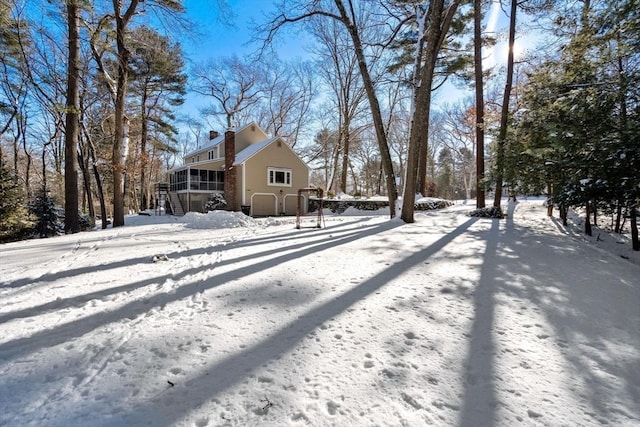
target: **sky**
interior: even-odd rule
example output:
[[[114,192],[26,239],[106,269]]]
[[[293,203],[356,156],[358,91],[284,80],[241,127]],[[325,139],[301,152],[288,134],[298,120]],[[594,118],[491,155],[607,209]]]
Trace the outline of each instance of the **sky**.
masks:
[[[231,19],[222,17],[215,1],[209,0],[185,0],[185,8],[190,19],[196,23],[196,30],[183,40],[183,46],[189,63],[199,62],[231,55],[243,55],[255,52],[261,46],[251,42],[253,34],[253,22],[263,23],[268,15],[273,12],[275,1],[269,0],[227,0],[234,15]],[[282,33],[276,41],[277,54],[281,59],[309,58],[307,47],[314,42],[303,34],[305,33],[293,30]],[[487,13],[485,31],[489,33],[504,31],[508,24],[508,19],[500,8],[499,1],[494,1]],[[436,106],[439,102],[454,102],[461,97],[470,95],[471,91],[465,92],[448,81],[435,97]],[[485,66],[489,67],[506,63],[507,43],[503,40],[495,48],[485,52]],[[208,102],[199,95],[191,94],[182,109],[184,113],[198,116],[199,108]]]
[[[233,212],[191,213],[183,217],[128,215],[124,227],[0,245],[0,425],[28,427],[248,426],[507,426],[628,426],[640,424],[640,286],[640,252],[632,253],[628,238],[597,229],[590,241],[581,234],[581,218],[571,214],[568,229],[547,216],[542,198],[510,203],[506,220],[471,218],[466,214],[475,204],[459,204],[443,210],[417,212],[414,225],[384,215],[350,209],[340,216],[326,211],[322,229],[314,228],[316,217],[302,218],[303,229],[295,230],[295,217],[255,219]]]
[[[188,17],[195,25],[193,31],[184,37],[181,41],[189,67],[195,63],[200,63],[219,58],[236,55],[241,57],[255,53],[260,47],[259,43],[252,41],[254,23],[262,23],[273,9],[275,2],[270,0],[226,0],[233,15],[221,14],[215,0],[185,0],[184,4]],[[301,33],[291,31],[279,38],[275,44],[278,56],[283,60],[302,59],[308,56],[305,47],[309,42]],[[202,95],[188,94],[186,103],[181,108],[182,113],[198,117],[200,108],[208,104],[210,100],[204,99]]]
[[[233,17],[226,13],[221,13],[214,0],[185,0],[185,6],[188,16],[199,25],[204,36],[188,47],[190,56],[199,57],[210,57],[227,56],[236,53],[240,55],[252,52],[260,46],[251,42],[253,35],[253,23],[263,23],[268,15],[274,11],[276,2],[271,0],[226,0]],[[284,44],[277,54],[284,58],[288,58],[306,54],[303,49],[305,41],[304,34],[296,34],[296,37],[290,37],[280,40]]]

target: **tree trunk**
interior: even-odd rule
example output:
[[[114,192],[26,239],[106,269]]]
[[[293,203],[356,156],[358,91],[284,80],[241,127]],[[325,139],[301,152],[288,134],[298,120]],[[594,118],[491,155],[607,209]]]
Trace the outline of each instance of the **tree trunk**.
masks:
[[[412,120],[407,157],[402,210],[401,219],[408,223],[414,222],[414,216],[415,194],[419,191],[424,191],[426,176],[426,157],[428,153],[428,143],[431,97],[431,93],[437,56],[439,50],[460,2],[455,0],[445,12],[444,0],[437,0],[429,3],[429,9],[424,19],[429,19],[425,39],[418,41],[424,45],[418,45],[417,54],[422,55],[422,46],[426,46],[424,54],[425,58],[424,65],[420,66],[420,58],[416,58],[414,86],[414,100]]]
[[[127,26],[137,7],[139,0],[132,0],[124,15],[121,12],[122,0],[112,0],[114,8],[116,25],[116,38],[118,62],[117,67],[118,72],[116,89],[115,110],[115,131],[112,158],[113,170],[113,227],[124,226],[124,191],[125,177],[124,170],[126,153],[124,152],[128,138],[128,132],[127,119],[125,115],[126,95],[129,69],[128,65],[130,53],[126,45],[126,32]]]
[[[65,233],[77,233],[79,229],[78,206],[78,163],[77,152],[78,148],[79,86],[79,54],[80,50],[79,35],[79,13],[77,0],[67,0],[68,42],[67,86],[66,101],[65,146],[65,172],[64,176],[65,188],[65,212],[64,229]]]
[[[31,199],[32,195],[30,177],[30,171],[32,164],[32,157],[28,150],[27,141],[27,136],[26,134],[28,129],[27,122],[27,116],[26,113],[18,116],[16,120],[16,133],[14,137],[14,143],[16,147],[20,147],[20,141],[26,158],[26,163],[24,175],[24,187],[27,195],[27,199]],[[14,181],[18,183],[17,174]]]
[[[100,207],[100,211],[102,222],[101,229],[106,229],[108,224],[107,223],[107,217],[106,204],[102,182],[97,163],[95,152],[95,148],[92,141],[88,140],[93,171],[95,182],[96,180],[96,191],[99,199]]]
[[[19,152],[19,138],[15,136],[14,135],[13,142],[13,178],[14,182],[17,183],[19,182],[18,166]],[[18,134],[20,132],[20,128],[18,124],[17,130]],[[45,164],[43,160],[43,165],[47,165]],[[44,160],[44,155],[43,158]]]
[[[622,209],[622,205],[621,200],[617,200],[617,204],[615,216],[615,221],[614,232],[620,234],[621,232],[621,227]]]
[[[363,81],[370,105],[375,130],[386,180],[386,185],[388,193],[390,213],[392,219],[395,215],[395,205],[397,197],[397,192],[392,162],[381,112],[374,85],[369,72],[360,37],[354,21],[348,16],[342,0],[334,0],[342,18],[351,36]]]
[[[127,72],[123,70],[127,66],[120,65],[120,74],[118,78],[117,93],[115,107],[115,133],[112,156],[113,170],[113,227],[124,226],[124,166],[123,151],[125,135],[125,130],[124,121],[126,120],[124,112],[125,104],[125,96],[127,80]]]
[[[484,109],[482,63],[482,37],[481,32],[482,16],[481,0],[474,0],[474,51],[475,85],[476,115],[476,186],[477,190],[476,199],[476,208],[485,208],[484,175]]]
[[[83,179],[83,183],[85,192],[87,199],[87,204],[90,218],[95,221],[95,213],[93,203],[93,199],[91,190],[90,179],[90,175],[88,169],[88,159],[85,158],[81,149],[78,154],[78,164],[81,170]]]
[[[514,69],[514,52],[516,25],[517,0],[511,0],[510,22],[509,31],[509,48],[507,60],[506,82],[505,86],[501,111],[500,127],[497,140],[496,155],[496,177],[494,201],[493,206],[500,207],[501,203],[504,175],[504,163],[509,111],[509,103],[512,86]]]
[[[591,201],[587,200],[585,206],[586,210],[585,221],[585,234],[589,236],[592,236],[592,229],[590,217],[591,211],[590,202]]]
[[[640,243],[638,234],[637,215],[637,206],[632,206],[630,214],[630,224],[632,240],[632,247],[634,251],[640,251]]]
[[[146,149],[148,135],[148,128],[146,108],[147,96],[146,88],[143,92],[141,103],[141,126],[140,149],[140,191],[139,210],[146,210],[149,193],[146,181],[146,170],[148,161]]]
[[[343,193],[347,194],[347,182],[349,162],[350,135],[349,126],[349,122],[348,118],[345,122],[345,127],[342,133],[343,138],[342,151],[342,159],[340,179],[340,188]]]
[[[435,45],[433,50],[428,46],[427,51],[430,56],[428,58],[424,68],[426,72],[425,79],[422,83],[429,87],[429,91],[423,103],[418,108],[423,108],[422,127],[422,135],[417,135],[418,139],[417,142],[419,145],[417,170],[416,177],[416,187],[413,194],[420,193],[424,195],[426,191],[427,157],[428,159],[428,140],[430,128],[431,88],[433,84],[438,51]]]
[[[335,197],[338,193],[338,189],[336,187],[336,182],[340,153],[340,144],[338,138],[338,142],[335,147],[332,158],[332,165],[331,170],[332,172],[329,181],[328,190],[332,192]]]
[[[568,219],[567,212],[568,214],[566,204],[562,203],[559,207],[560,217],[562,221],[563,226],[567,226],[568,224],[567,217]]]
[[[42,190],[43,194],[46,194],[47,189],[47,185],[46,164],[47,166],[46,159],[46,152],[47,146],[51,144],[51,141],[49,141],[43,145],[42,153],[41,154],[42,176]]]

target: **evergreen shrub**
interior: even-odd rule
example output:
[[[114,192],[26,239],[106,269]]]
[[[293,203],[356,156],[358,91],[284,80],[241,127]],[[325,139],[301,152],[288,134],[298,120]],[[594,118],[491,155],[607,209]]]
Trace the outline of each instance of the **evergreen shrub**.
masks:
[[[207,203],[206,201],[204,208],[206,212],[217,210],[223,210],[227,208],[227,203],[222,193],[215,193],[209,196]]]

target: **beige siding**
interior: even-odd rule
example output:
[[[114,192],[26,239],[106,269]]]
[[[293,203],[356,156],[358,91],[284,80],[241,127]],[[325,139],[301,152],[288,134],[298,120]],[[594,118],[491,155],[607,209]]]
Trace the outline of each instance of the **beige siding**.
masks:
[[[261,131],[259,127],[255,125],[250,125],[243,128],[240,132],[236,133],[235,138],[235,152],[237,153],[245,149],[250,145],[267,139],[267,135]],[[225,153],[222,150],[221,153]]]
[[[241,200],[241,205],[251,205],[253,215],[275,215],[282,214],[295,215],[297,203],[296,199],[298,189],[308,187],[309,183],[309,172],[306,166],[281,139],[270,144],[245,162],[245,167],[241,175],[245,180],[243,196]],[[287,169],[291,171],[291,185],[268,185],[268,172],[269,168]],[[277,213],[273,205],[277,199]]]

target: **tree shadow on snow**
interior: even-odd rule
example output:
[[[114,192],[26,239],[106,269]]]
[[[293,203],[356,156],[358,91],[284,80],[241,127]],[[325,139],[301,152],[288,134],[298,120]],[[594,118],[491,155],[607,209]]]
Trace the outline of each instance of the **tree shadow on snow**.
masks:
[[[212,246],[193,248],[195,249],[166,251],[162,253],[170,259],[200,255],[214,251],[221,251],[228,247],[252,246],[264,242],[274,243],[274,240],[284,242],[299,238],[302,233],[310,232],[316,237],[329,236],[339,230],[354,226],[360,226],[370,220],[369,218],[358,218],[351,221],[348,221],[320,229],[308,230],[296,230],[285,233],[279,233],[275,236],[271,233],[259,236],[246,238],[231,242],[223,241]],[[141,264],[148,264],[150,260],[150,255],[130,257],[117,261],[83,267],[73,267],[52,273],[46,273],[34,278],[25,278],[0,283],[2,288],[19,288],[34,283],[47,283],[84,274],[94,273]],[[90,245],[113,239],[113,235],[108,237],[96,238],[82,241],[82,245],[90,247],[84,250],[91,250],[95,247]],[[167,242],[153,242],[167,244],[176,239],[176,230],[164,232],[155,232],[152,234],[167,234]],[[68,242],[57,245],[62,253],[70,252],[76,242]],[[141,246],[148,244],[143,238],[149,234],[143,232],[139,235],[137,244]],[[126,254],[132,253],[135,255],[135,246],[126,247]],[[211,233],[212,240],[217,237],[214,230],[202,230],[203,233]],[[96,253],[95,257],[99,260],[99,253]],[[42,243],[45,248],[47,243]]]
[[[402,223],[390,221],[381,224],[375,224],[348,231],[338,236],[328,235],[316,241],[310,242],[303,239],[299,244],[287,246],[287,253],[282,254],[284,248],[280,247],[231,259],[214,262],[210,265],[181,270],[179,274],[169,274],[162,278],[157,278],[108,289],[83,296],[71,298],[66,301],[52,302],[42,307],[31,308],[3,316],[3,320],[13,317],[37,314],[40,309],[59,309],[66,306],[78,304],[78,301],[100,298],[118,292],[125,292],[155,283],[163,283],[163,280],[170,280],[175,283],[208,269],[249,261],[272,255],[277,256],[218,274],[204,280],[196,278],[167,292],[154,295],[148,298],[136,299],[115,310],[96,313],[52,328],[39,331],[29,336],[0,344],[0,357],[6,360],[35,352],[42,348],[54,346],[87,333],[101,326],[126,319],[134,319],[153,309],[194,295],[200,292],[217,287],[249,275],[261,272],[298,258],[311,255],[324,250],[335,249],[341,245],[361,239],[397,227]],[[201,247],[195,253],[207,253]]]
[[[67,298],[59,298],[44,304],[0,314],[0,324],[13,319],[28,317],[62,309],[81,306],[89,301],[131,291],[155,284],[160,284],[170,279],[175,281],[186,276],[202,271],[204,267],[198,267],[194,269],[182,270],[180,274],[167,274],[124,285],[110,287],[106,289]],[[230,242],[225,242],[210,246],[166,253],[168,259],[175,261],[184,258],[221,252],[231,249],[254,246],[263,243],[272,243],[289,241],[295,239],[300,239],[303,235],[299,230],[291,233],[256,237]],[[20,287],[33,282],[44,282],[46,286],[51,282],[79,275],[137,265],[147,265],[152,261],[148,255],[143,257],[131,258],[100,265],[78,268],[47,274],[35,279],[23,279],[8,283],[7,287]],[[361,219],[341,224],[341,227],[333,227],[312,232],[312,238],[317,239],[334,239],[334,235],[343,236],[353,233],[359,233],[358,229],[352,230],[348,227],[356,226],[368,228],[372,225],[359,224],[367,219]],[[255,253],[246,256],[216,262],[210,267],[220,267],[262,256],[273,255],[282,252],[283,247],[277,249]],[[285,250],[295,250],[307,247],[314,242],[305,241],[294,245],[284,246]]]
[[[259,343],[236,354],[229,356],[207,369],[198,377],[191,380],[180,388],[181,397],[180,401],[173,400],[169,411],[165,410],[166,405],[162,399],[151,401],[139,406],[125,417],[138,422],[154,422],[164,425],[172,425],[196,407],[200,406],[244,379],[256,370],[270,361],[275,360],[295,347],[310,333],[324,323],[346,311],[352,306],[380,289],[407,270],[422,263],[467,230],[478,218],[471,218],[464,223],[432,244],[403,259],[330,301],[313,308]],[[362,234],[347,238],[345,242],[370,235],[386,231],[401,223],[391,222],[385,225],[373,228]],[[334,241],[315,247],[316,251],[329,249],[335,245]]]
[[[618,267],[620,260],[567,238],[567,233],[551,222],[545,232],[525,225],[515,227],[513,220],[514,211],[512,206],[502,232],[498,228],[499,222],[495,219],[488,237],[480,278],[473,296],[475,312],[465,367],[465,389],[459,426],[494,425],[505,420],[497,417],[496,409],[515,411],[522,418],[551,422],[558,421],[555,404],[576,406],[571,410],[572,418],[561,421],[572,423],[604,423],[623,424],[637,422],[640,418],[640,360],[636,353],[640,345],[640,294],[636,286],[638,270]],[[522,359],[521,364],[512,368],[498,363],[504,363],[496,347],[496,325],[511,334],[510,341],[500,342],[500,347],[510,355]],[[522,406],[505,408],[500,396],[507,392],[517,391]],[[495,312],[499,306],[516,316],[502,319]],[[518,382],[507,384],[499,377],[505,373]],[[534,325],[536,317],[540,318],[539,324]]]
[[[493,321],[495,314],[496,272],[496,252],[500,237],[499,225],[501,221],[493,218],[491,228],[486,238],[487,242],[479,280],[473,293],[474,318],[472,324],[467,352],[467,359],[464,365],[464,392],[459,426],[463,427],[490,426],[495,425],[495,408],[497,403],[494,381],[494,363],[495,345],[493,339]]]

